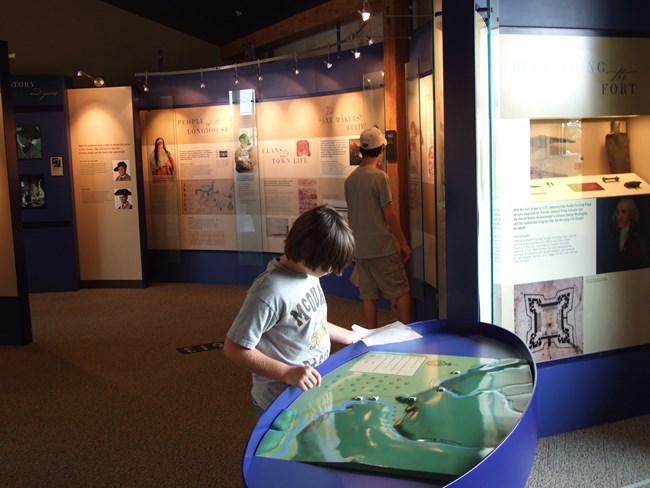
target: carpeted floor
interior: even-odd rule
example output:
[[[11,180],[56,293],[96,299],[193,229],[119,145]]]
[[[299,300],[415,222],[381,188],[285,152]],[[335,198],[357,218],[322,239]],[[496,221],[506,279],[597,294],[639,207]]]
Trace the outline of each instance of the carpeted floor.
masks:
[[[225,359],[221,350],[210,345],[222,341],[244,298],[246,287],[233,286],[156,284],[144,289],[83,289],[79,292],[31,294],[30,298],[34,343],[20,348],[0,347],[0,487],[176,487],[185,486],[242,487],[240,464],[247,439],[256,421],[250,397],[250,375]],[[362,303],[328,296],[330,321],[344,326],[363,322]],[[388,312],[382,311],[379,319],[389,322]]]
[[[31,294],[34,343],[23,347],[0,347],[0,488],[27,487],[242,487],[241,458],[250,432],[256,421],[250,398],[250,375],[227,361],[215,343],[222,341],[242,302],[246,287],[191,284],[155,284],[145,289],[84,289],[78,292]],[[650,415],[539,440],[536,460],[527,488],[566,487],[650,487]],[[330,321],[345,326],[364,322],[361,302],[328,296]],[[379,320],[384,324],[393,320],[389,312],[382,309]]]

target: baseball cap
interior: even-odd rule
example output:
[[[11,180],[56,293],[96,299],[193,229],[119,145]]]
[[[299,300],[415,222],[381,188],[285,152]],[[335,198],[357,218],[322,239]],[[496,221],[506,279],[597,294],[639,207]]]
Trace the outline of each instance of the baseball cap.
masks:
[[[360,144],[363,149],[374,149],[387,144],[387,141],[382,132],[375,126],[370,128],[363,131],[360,136]]]

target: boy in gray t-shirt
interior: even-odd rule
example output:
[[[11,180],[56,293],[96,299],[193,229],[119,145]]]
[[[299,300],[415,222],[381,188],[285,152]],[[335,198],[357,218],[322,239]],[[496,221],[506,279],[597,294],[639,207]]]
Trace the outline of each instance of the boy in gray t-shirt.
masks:
[[[330,206],[323,205],[303,213],[295,222],[287,236],[283,255],[269,263],[266,270],[258,276],[248,291],[243,306],[228,332],[224,345],[224,353],[228,358],[251,372],[253,377],[252,397],[259,414],[263,412],[288,385],[299,387],[304,391],[321,384],[321,375],[315,368],[330,355],[330,341],[342,344],[351,344],[360,340],[360,336],[355,332],[327,322],[327,305],[319,278],[331,272],[340,275],[354,256],[354,242],[351,230],[342,216]]]

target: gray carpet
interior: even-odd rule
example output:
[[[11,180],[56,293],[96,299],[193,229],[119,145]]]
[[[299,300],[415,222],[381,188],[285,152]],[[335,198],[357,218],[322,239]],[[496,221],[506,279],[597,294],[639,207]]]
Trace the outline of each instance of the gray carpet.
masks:
[[[250,375],[228,362],[212,344],[223,339],[244,297],[246,287],[191,284],[155,284],[145,289],[84,289],[78,292],[31,294],[34,343],[24,347],[0,347],[0,487],[242,487],[241,460],[249,434],[256,420],[250,398]],[[537,457],[528,487],[619,487],[650,478],[649,416],[587,430],[540,440]],[[330,321],[345,326],[364,322],[361,302],[328,296]],[[380,323],[394,320],[388,311],[381,310]]]

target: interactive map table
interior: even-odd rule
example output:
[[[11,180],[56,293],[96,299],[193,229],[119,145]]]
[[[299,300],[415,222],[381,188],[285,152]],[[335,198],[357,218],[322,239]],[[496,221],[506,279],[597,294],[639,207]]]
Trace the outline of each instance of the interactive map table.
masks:
[[[430,321],[411,325],[423,337],[406,342],[369,347],[362,343],[350,346],[335,354],[319,368],[323,378],[321,386],[304,392],[292,387],[279,397],[260,420],[251,436],[243,464],[246,486],[351,486],[361,483],[379,486],[472,486],[471,479],[481,480],[481,486],[524,486],[532,465],[536,436],[532,404],[535,382],[535,367],[527,349],[515,335],[490,324],[452,325],[442,321]],[[491,470],[495,478],[495,485],[486,484]],[[521,445],[512,447],[520,439]]]

